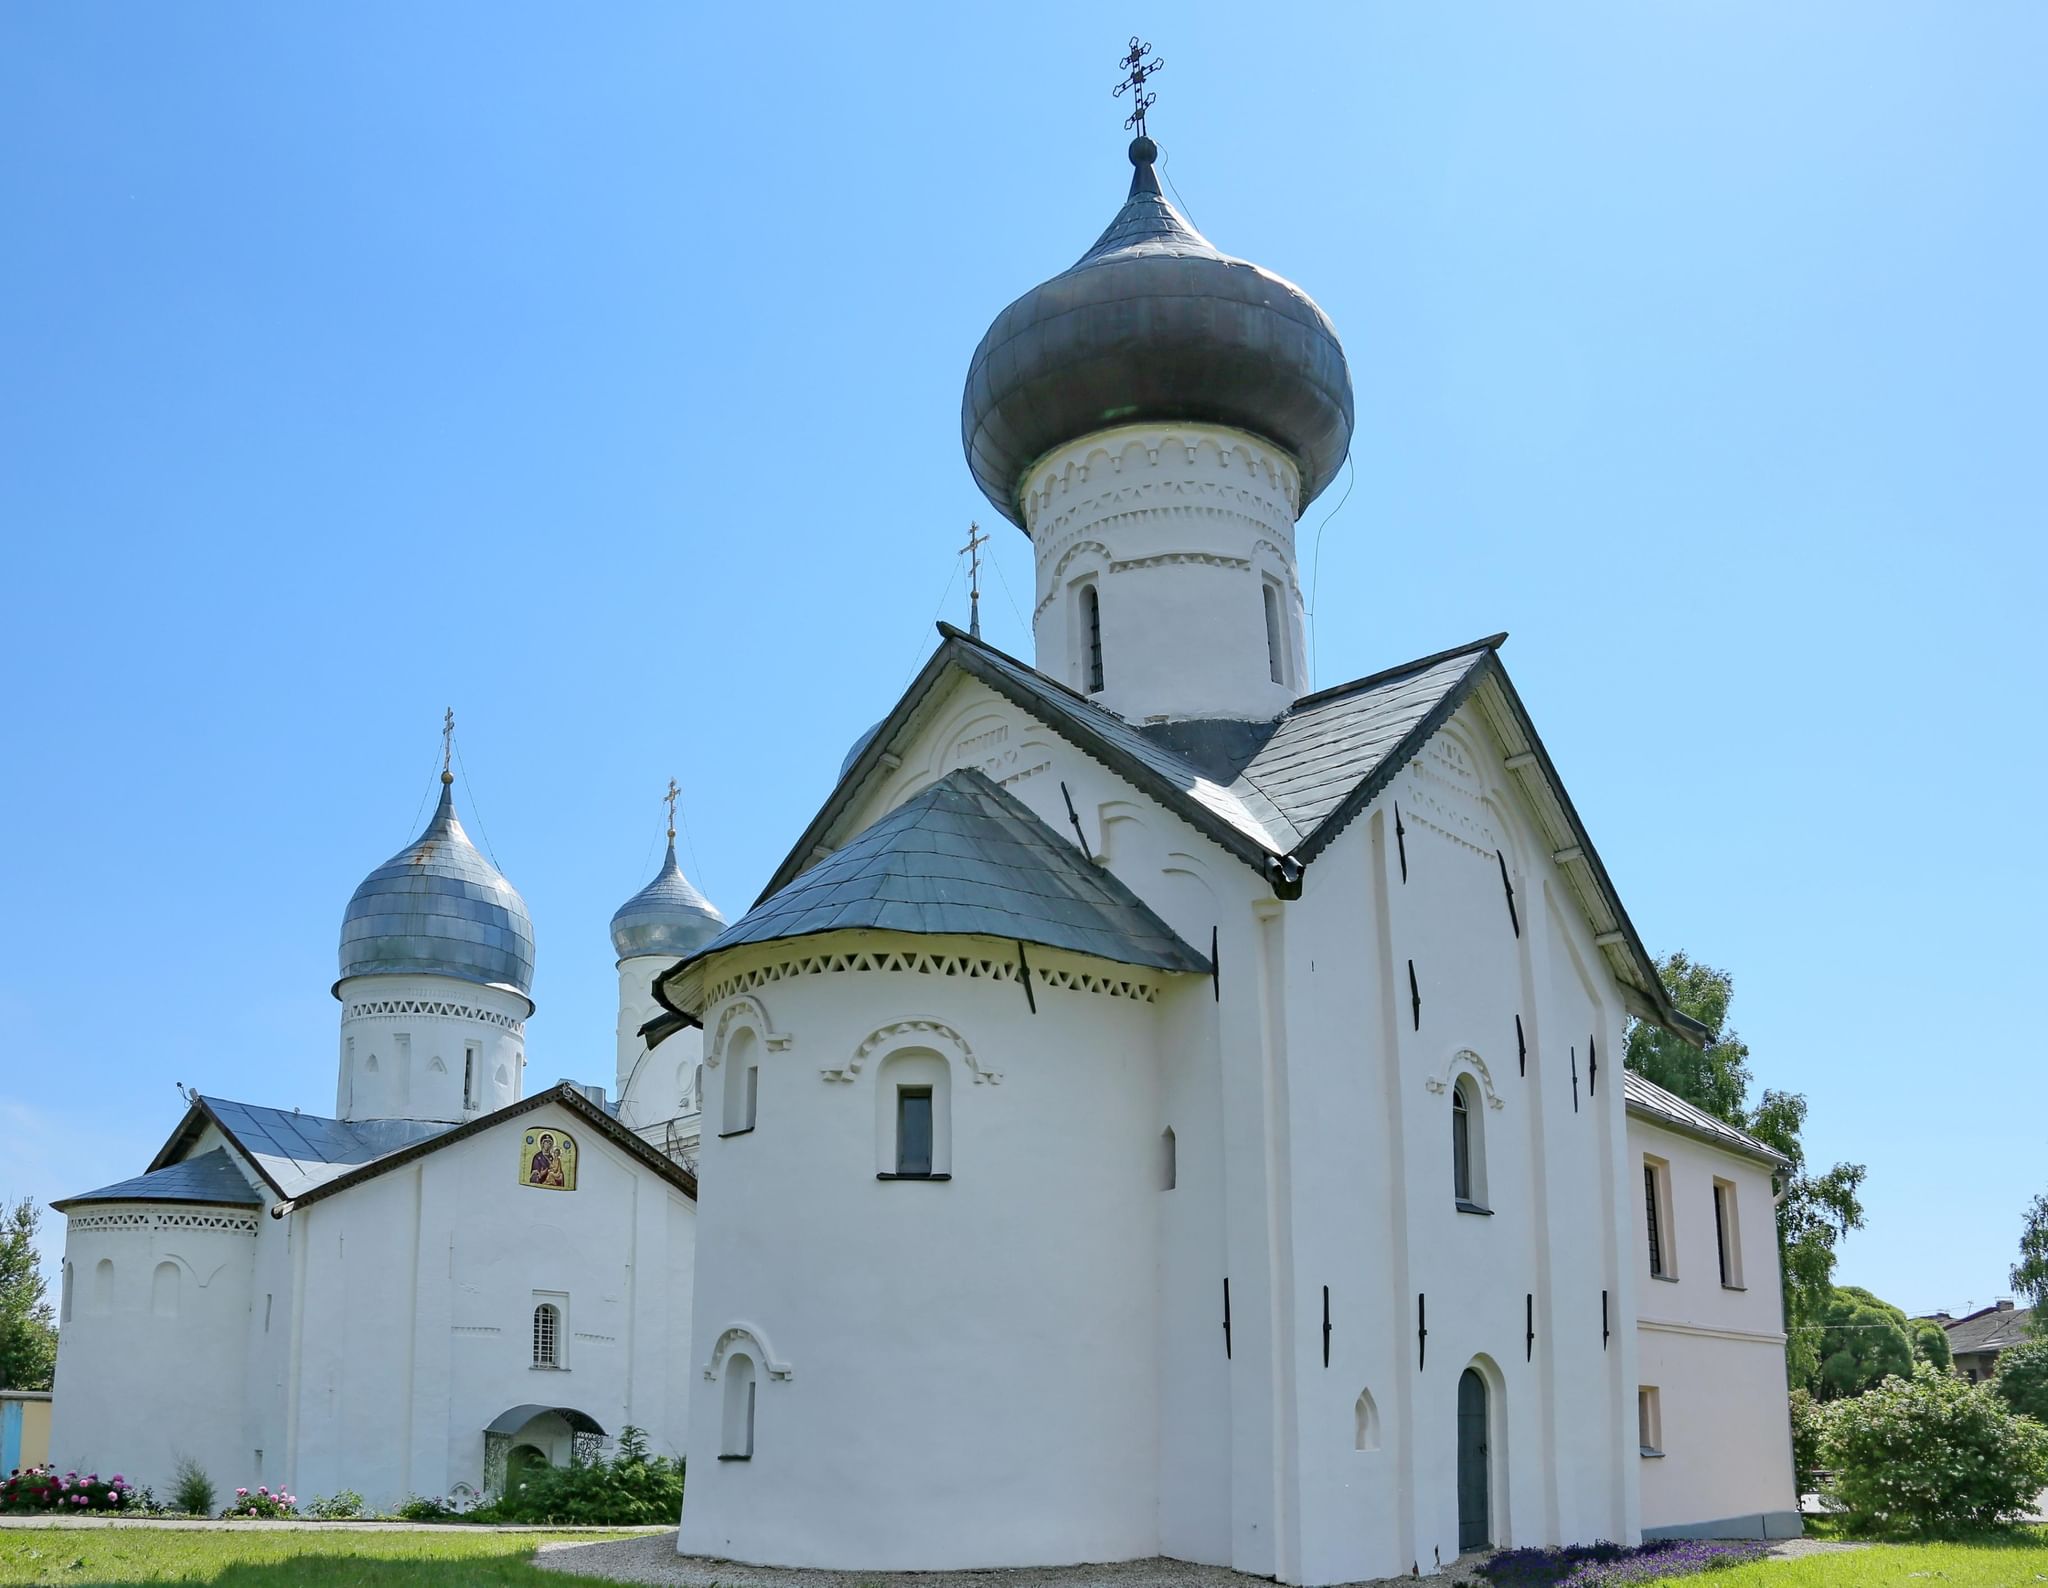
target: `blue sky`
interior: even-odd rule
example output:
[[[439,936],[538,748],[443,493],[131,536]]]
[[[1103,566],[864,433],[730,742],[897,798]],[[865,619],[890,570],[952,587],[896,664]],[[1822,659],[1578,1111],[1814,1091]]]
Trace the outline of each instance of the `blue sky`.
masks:
[[[172,1080],[266,1103],[333,1106],[335,928],[354,883],[418,829],[446,704],[459,711],[463,815],[529,900],[540,940],[531,1073],[610,1079],[615,988],[605,922],[656,865],[665,779],[685,785],[691,875],[731,914],[744,908],[825,792],[846,744],[886,708],[932,643],[931,619],[965,616],[954,553],[975,516],[996,532],[984,619],[992,641],[1028,656],[1029,546],[979,499],[960,456],[957,406],[969,352],[997,309],[1087,247],[1128,180],[1114,66],[1130,24],[1093,7],[135,6],[83,3],[0,13],[0,667],[0,868],[0,1195],[60,1196],[137,1171],[180,1113]],[[1507,628],[1506,660],[1646,941],[1731,968],[1759,1080],[1808,1095],[1812,1155],[1867,1162],[1869,1224],[1840,1272],[1915,1310],[2000,1295],[2027,1197],[2048,1187],[2048,1128],[2036,1034],[2043,725],[2028,643],[2043,595],[2042,474],[2048,11],[2028,4],[1625,4],[1158,7],[1138,21],[1168,59],[1153,120],[1174,189],[1209,237],[1306,285],[1344,334],[1358,393],[1353,469],[1306,519],[1319,685]]]

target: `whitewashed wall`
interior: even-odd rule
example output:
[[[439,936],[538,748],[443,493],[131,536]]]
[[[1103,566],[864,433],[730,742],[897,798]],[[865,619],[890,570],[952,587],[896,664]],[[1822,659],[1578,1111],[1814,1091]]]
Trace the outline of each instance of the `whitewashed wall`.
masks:
[[[342,1004],[336,1113],[344,1119],[400,1118],[458,1123],[513,1103],[523,1095],[524,1021],[533,1006],[522,994],[439,976],[382,974],[347,978],[336,989]],[[474,1049],[479,1067],[472,1089],[473,1108],[464,1101],[465,1055]]]
[[[1634,1234],[1630,1249],[1640,1294],[1638,1384],[1656,1387],[1661,1411],[1661,1457],[1640,1458],[1644,1531],[1719,1536],[1795,1536],[1800,1531],[1790,1445],[1782,1292],[1770,1174],[1763,1165],[1633,1117],[1626,1131]],[[1671,1196],[1665,1220],[1674,1243],[1668,1281],[1650,1278],[1642,1167],[1645,1157],[1664,1160]],[[1734,1184],[1740,1254],[1740,1289],[1722,1286],[1712,1189],[1715,1178]]]
[[[656,1450],[680,1450],[688,1408],[675,1385],[690,1307],[689,1227],[694,1215],[686,1199],[565,1110],[549,1106],[512,1119],[292,1215],[296,1237],[288,1482],[302,1495],[353,1487],[376,1506],[395,1505],[409,1493],[446,1494],[457,1482],[483,1487],[484,1427],[510,1407],[532,1403],[581,1409],[615,1437],[627,1421],[646,1428]],[[579,1189],[570,1194],[518,1184],[518,1143],[525,1129],[568,1130],[580,1148]],[[563,1369],[533,1367],[530,1326],[538,1291],[566,1294]]]

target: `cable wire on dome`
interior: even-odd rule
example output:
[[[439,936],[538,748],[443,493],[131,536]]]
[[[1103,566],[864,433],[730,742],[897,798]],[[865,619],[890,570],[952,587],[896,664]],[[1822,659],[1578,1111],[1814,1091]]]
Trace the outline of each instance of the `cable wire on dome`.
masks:
[[[1345,505],[1355,483],[1355,467],[1352,454],[1347,448],[1345,463],[1347,481],[1344,493],[1319,523],[1316,533],[1312,563],[1311,587],[1308,606],[1311,653],[1311,685],[1319,683],[1319,626],[1316,620],[1316,610],[1319,587],[1320,557],[1323,532],[1330,522]]]

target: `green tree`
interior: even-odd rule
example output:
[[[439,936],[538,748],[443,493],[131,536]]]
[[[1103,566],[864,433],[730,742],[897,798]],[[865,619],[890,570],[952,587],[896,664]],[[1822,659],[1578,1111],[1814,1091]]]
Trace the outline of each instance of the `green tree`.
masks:
[[[1809,1108],[1803,1095],[1766,1089],[1755,1106],[1749,1104],[1749,1048],[1727,1024],[1734,988],[1730,974],[1693,960],[1681,950],[1659,961],[1659,972],[1676,1008],[1704,1025],[1710,1037],[1705,1048],[1696,1048],[1669,1031],[1640,1021],[1631,1026],[1624,1055],[1627,1066],[1779,1151],[1793,1166],[1778,1176],[1778,1221],[1790,1380],[1797,1385],[1817,1382],[1821,1317],[1831,1298],[1837,1245],[1851,1230],[1862,1227],[1865,1218],[1858,1194],[1867,1172],[1862,1164],[1839,1163],[1822,1172],[1809,1171],[1800,1137]]]
[[[1908,1319],[1908,1327],[1916,1360],[1923,1361],[1940,1371],[1948,1371],[1953,1365],[1953,1354],[1946,1330],[1932,1318]]]
[[[1915,1355],[1905,1313],[1858,1286],[1835,1287],[1822,1312],[1817,1352],[1819,1360],[1813,1390],[1818,1399],[1829,1400],[1860,1394],[1890,1377],[1911,1378]]]
[[[25,1197],[8,1209],[0,1226],[0,1388],[47,1389],[51,1385],[56,1353],[56,1335],[52,1309],[45,1297],[46,1287],[34,1245],[41,1213],[32,1199]]]
[[[2036,1333],[2048,1336],[2048,1193],[2034,1197],[2025,1215],[2020,1243],[2020,1261],[2010,1270],[2010,1281],[2016,1292],[2024,1296],[2033,1311],[2032,1327]]]
[[[1992,1388],[2017,1412],[2048,1425],[2048,1339],[2037,1339],[2006,1349],[2000,1354],[1994,1376],[1991,1381]]]

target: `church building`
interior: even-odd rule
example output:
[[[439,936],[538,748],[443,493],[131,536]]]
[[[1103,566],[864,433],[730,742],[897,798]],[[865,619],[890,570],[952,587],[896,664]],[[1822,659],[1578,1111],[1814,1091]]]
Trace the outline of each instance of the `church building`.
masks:
[[[1332,322],[1301,288],[1208,242],[1164,196],[1141,122],[1127,201],[1080,260],[1001,311],[970,360],[961,414],[966,461],[989,502],[1029,538],[1037,567],[1031,662],[946,626],[922,672],[864,740],[752,910],[655,977],[650,1063],[677,1041],[700,1041],[704,1084],[684,1553],[779,1565],[884,1570],[1050,1565],[1167,1556],[1307,1585],[1431,1571],[1476,1548],[1679,1534],[1796,1533],[1771,1185],[1782,1159],[1622,1068],[1630,1019],[1701,1036],[1673,1006],[1490,635],[1333,687],[1307,690],[1295,526],[1347,457],[1354,417],[1350,369]]]
[[[354,1489],[375,1509],[393,1509],[412,1494],[483,1498],[530,1462],[562,1463],[605,1446],[628,1423],[645,1429],[654,1450],[682,1453],[692,1384],[686,1366],[695,1240],[697,1077],[687,1035],[651,1061],[642,1037],[654,975],[711,938],[724,923],[676,867],[673,830],[663,870],[612,921],[621,985],[617,1094],[567,1081],[533,1092],[525,1084],[535,940],[524,900],[464,833],[444,769],[439,807],[416,841],[370,874],[348,903],[340,935],[340,1057],[332,1118],[192,1092],[184,1116],[139,1176],[54,1203],[67,1220],[50,1453],[60,1469],[116,1470],[166,1497],[181,1461],[197,1462],[224,1500],[238,1487],[279,1486],[303,1498]]]

